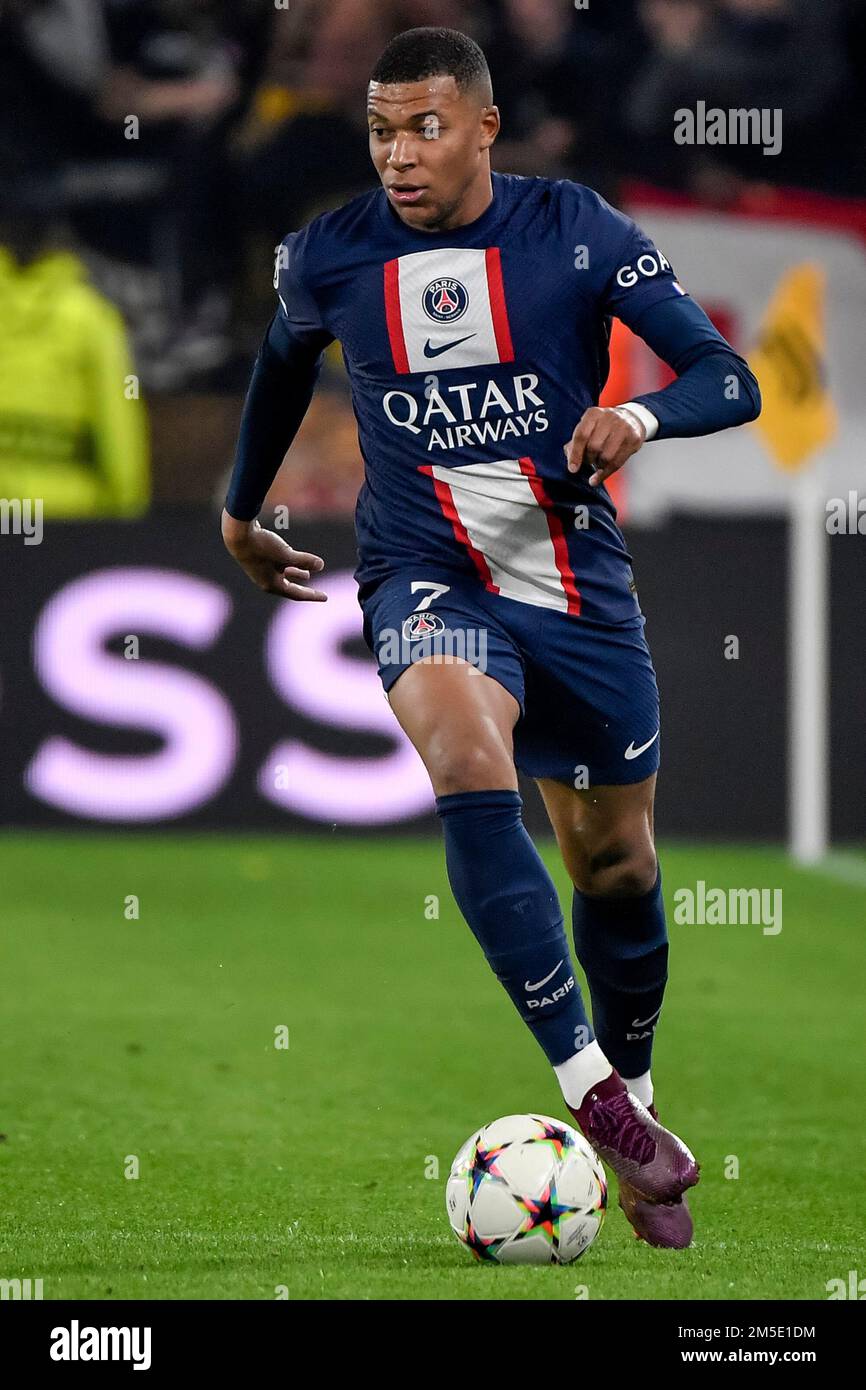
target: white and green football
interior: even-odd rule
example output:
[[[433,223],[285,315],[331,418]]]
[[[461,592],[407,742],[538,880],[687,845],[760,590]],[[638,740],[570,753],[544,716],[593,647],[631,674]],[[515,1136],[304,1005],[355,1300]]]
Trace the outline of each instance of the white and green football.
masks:
[[[594,1241],[603,1223],[607,1202],[607,1183],[602,1165],[591,1146],[572,1126],[540,1114],[520,1114],[499,1118],[473,1134],[456,1154],[446,1186],[446,1203],[449,1221],[458,1239],[479,1259],[499,1263],[568,1264],[582,1255]]]

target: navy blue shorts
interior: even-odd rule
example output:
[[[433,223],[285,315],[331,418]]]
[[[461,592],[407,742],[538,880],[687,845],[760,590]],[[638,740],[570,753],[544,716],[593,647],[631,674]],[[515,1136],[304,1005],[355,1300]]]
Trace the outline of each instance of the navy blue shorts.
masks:
[[[659,697],[654,669],[644,634],[642,616],[632,626],[603,626],[559,610],[519,601],[488,591],[476,578],[422,563],[362,588],[359,598],[364,616],[364,639],[376,658],[386,694],[409,665],[425,656],[442,662],[461,657],[501,684],[519,702],[521,714],[514,731],[515,764],[528,776],[558,780],[579,788],[594,785],[621,785],[642,781],[657,770],[659,763]]]

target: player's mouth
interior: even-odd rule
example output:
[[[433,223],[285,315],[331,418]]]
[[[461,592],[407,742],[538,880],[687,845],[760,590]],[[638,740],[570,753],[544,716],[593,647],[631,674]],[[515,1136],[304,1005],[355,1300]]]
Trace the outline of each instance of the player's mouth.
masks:
[[[401,204],[412,204],[418,202],[427,189],[422,186],[407,184],[401,184],[388,186],[388,194],[397,202]]]

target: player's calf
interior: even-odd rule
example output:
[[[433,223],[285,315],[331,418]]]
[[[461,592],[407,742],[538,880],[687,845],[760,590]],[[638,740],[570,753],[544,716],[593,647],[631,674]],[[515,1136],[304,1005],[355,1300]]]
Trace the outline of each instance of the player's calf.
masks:
[[[456,902],[484,952],[488,962],[529,1029],[553,1066],[566,1061],[593,1039],[574,971],[556,889],[522,822],[522,802],[517,790],[502,789],[465,792],[437,797],[436,808],[443,826],[448,877]]]
[[[592,1037],[573,969],[557,891],[524,825],[511,749],[512,728],[520,712],[516,699],[497,682],[458,663],[434,666],[419,662],[402,674],[392,687],[391,707],[427,766],[437,795],[436,808],[442,822],[448,875],[454,898],[495,973],[536,1040],[554,1065],[574,1053],[576,1043]]]

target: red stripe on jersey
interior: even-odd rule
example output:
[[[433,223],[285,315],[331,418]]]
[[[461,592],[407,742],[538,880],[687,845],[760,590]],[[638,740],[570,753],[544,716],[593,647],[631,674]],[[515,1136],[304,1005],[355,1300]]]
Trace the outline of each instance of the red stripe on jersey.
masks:
[[[444,516],[450,521],[457,541],[468,550],[479,576],[489,591],[499,594],[499,587],[494,583],[484,555],[474,547],[457,511],[450,485],[435,476],[431,465],[419,465],[417,470],[431,477],[436,495]]]
[[[384,264],[384,296],[387,328],[395,371],[405,375],[410,370],[404,335],[399,287],[399,259],[392,259]]]
[[[527,479],[538,504],[544,510],[553,547],[556,566],[562,580],[563,588],[567,598],[567,612],[574,615],[581,615],[581,597],[569,559],[566,533],[561,519],[556,513],[554,504],[544,489],[543,481],[537,473],[533,461],[528,456],[518,460],[521,471]]]
[[[485,255],[485,259],[489,298],[494,331],[500,362],[509,362],[515,360],[507,313],[501,263],[500,251],[498,247],[487,247]]]

